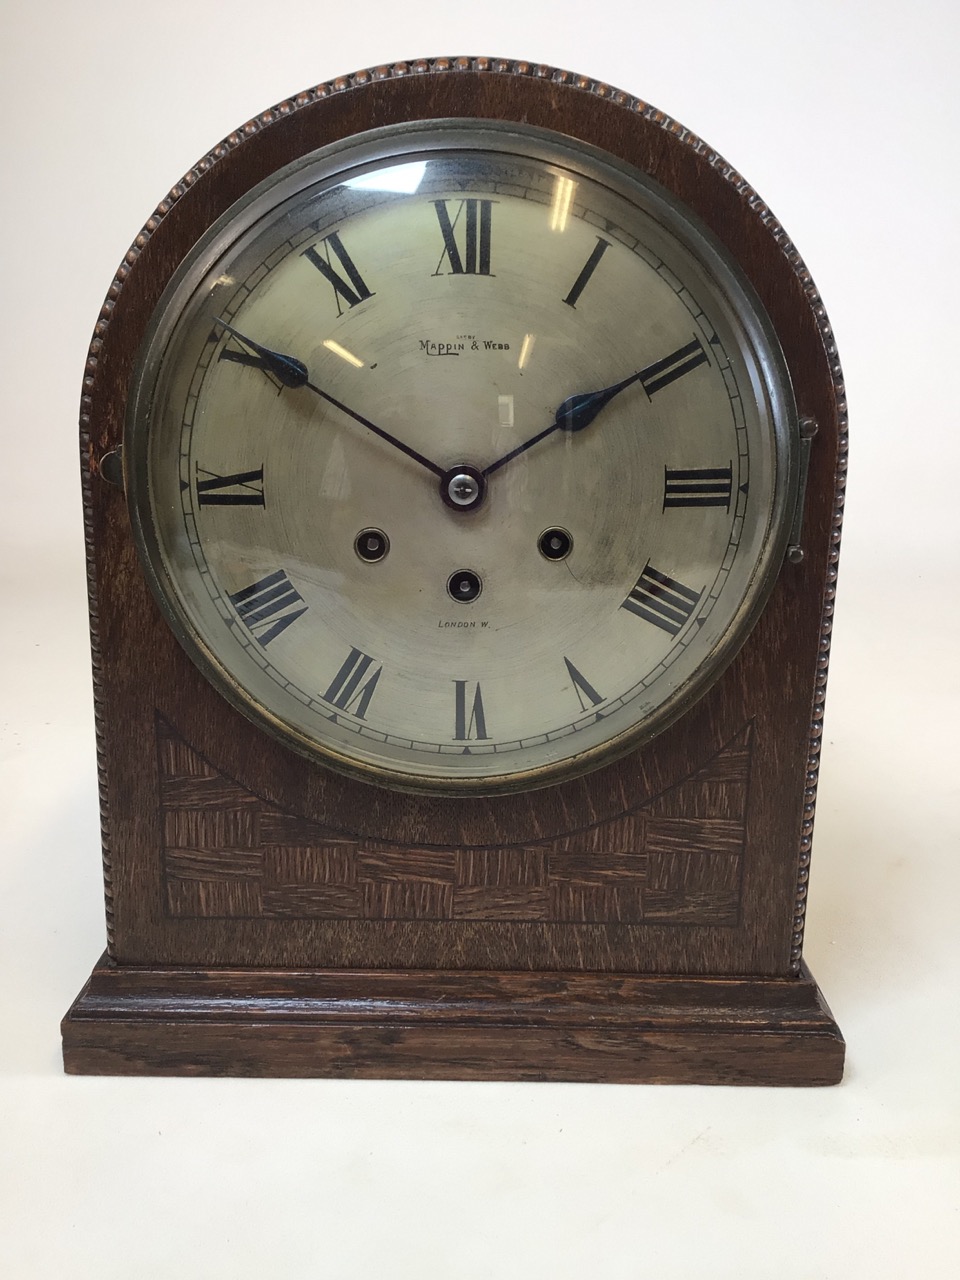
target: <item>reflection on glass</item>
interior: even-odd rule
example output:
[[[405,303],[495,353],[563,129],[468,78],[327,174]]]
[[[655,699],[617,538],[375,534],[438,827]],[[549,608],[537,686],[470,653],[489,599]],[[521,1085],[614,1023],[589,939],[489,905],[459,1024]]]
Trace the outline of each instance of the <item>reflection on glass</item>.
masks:
[[[574,194],[577,184],[570,178],[559,176],[556,180],[554,191],[550,224],[551,230],[564,231],[566,227]]]
[[[356,368],[363,368],[364,362],[341,345],[332,339],[328,339],[323,341],[323,346]]]
[[[426,170],[426,161],[417,161],[374,170],[359,177],[347,180],[345,184],[349,188],[361,190],[370,190],[411,194],[417,192]]]
[[[536,340],[536,335],[527,332],[524,337],[518,361],[518,367],[521,372],[525,369],[533,350]]]

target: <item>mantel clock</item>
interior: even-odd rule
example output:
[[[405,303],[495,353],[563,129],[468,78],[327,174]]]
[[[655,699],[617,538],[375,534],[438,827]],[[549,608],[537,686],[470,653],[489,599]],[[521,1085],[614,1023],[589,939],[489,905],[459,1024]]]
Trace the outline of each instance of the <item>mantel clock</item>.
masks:
[[[596,82],[534,64],[466,57],[396,64],[319,86],[264,113],[213,149],[162,202],[123,261],[95,330],[82,402],[82,438],[108,926],[108,950],[63,1023],[65,1067],[71,1071],[827,1084],[841,1074],[844,1042],[800,957],[846,435],[841,377],[825,315],[806,269],[765,206],[718,154],[656,109]]]

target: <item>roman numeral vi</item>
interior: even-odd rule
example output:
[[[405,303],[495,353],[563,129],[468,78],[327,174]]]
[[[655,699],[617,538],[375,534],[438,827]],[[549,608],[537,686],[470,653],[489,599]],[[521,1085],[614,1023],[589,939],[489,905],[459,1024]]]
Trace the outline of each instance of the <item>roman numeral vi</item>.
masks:
[[[468,697],[468,681],[456,680],[455,685],[455,729],[454,740],[460,741],[488,739],[480,683],[475,684],[472,699]]]

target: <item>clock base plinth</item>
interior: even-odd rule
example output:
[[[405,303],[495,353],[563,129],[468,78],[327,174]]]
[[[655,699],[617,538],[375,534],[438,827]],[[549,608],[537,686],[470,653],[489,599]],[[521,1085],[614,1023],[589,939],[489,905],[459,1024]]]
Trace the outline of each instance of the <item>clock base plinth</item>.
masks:
[[[803,1086],[837,1084],[843,1071],[844,1041],[809,971],[795,978],[645,976],[618,974],[420,971],[275,971],[260,969],[198,969],[122,966],[103,958],[62,1023],[65,1071],[77,1074],[313,1077],[723,1084]]]

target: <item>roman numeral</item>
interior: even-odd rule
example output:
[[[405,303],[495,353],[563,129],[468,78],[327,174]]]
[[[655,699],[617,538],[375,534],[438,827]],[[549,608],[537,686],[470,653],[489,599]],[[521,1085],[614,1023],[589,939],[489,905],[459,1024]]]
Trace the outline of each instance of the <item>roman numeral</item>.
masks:
[[[444,200],[433,201],[445,247],[433,275],[440,275],[445,258],[449,264],[448,274],[468,274],[491,275],[492,199],[467,198],[459,201],[452,221],[448,207],[452,202]],[[462,245],[458,241],[458,231]]]
[[[350,712],[358,718],[364,718],[382,671],[382,665],[370,672],[374,659],[351,646],[350,652],[323,696],[324,700],[341,710]]]
[[[689,619],[702,594],[695,591],[651,566],[649,561],[643,572],[621,607],[661,628],[672,636],[676,636]]]
[[[238,592],[229,594],[228,598],[235,607],[240,618],[262,646],[266,646],[307,611],[307,606],[283,570],[277,570]],[[304,607],[297,608],[297,603]]]
[[[729,511],[732,489],[732,464],[722,468],[665,469],[663,509],[670,507],[722,507]]]
[[[481,693],[480,683],[475,684],[468,717],[468,696],[467,691],[468,681],[454,681],[456,690],[455,711],[455,728],[454,741],[464,741],[475,739],[487,739],[484,710]]]
[[[373,296],[341,241],[339,233],[335,232],[319,241],[320,248],[312,246],[304,250],[303,254],[321,273],[333,287],[339,316],[343,314],[341,299],[348,309]],[[333,258],[337,261],[344,274],[334,265]]]
[[[610,247],[611,243],[598,236],[597,243],[582,269],[568,294],[563,300],[565,304],[575,307],[578,300],[597,267],[606,249]]]
[[[659,391],[699,366],[705,364],[709,364],[709,358],[697,337],[692,342],[642,370],[639,379],[645,391],[650,398]]]
[[[604,699],[583,676],[568,658],[564,657],[566,667],[583,711],[589,710],[590,706],[596,706]]]
[[[197,502],[200,507],[213,506],[257,506],[264,507],[263,468],[224,476],[203,469],[196,465],[196,480]]]

